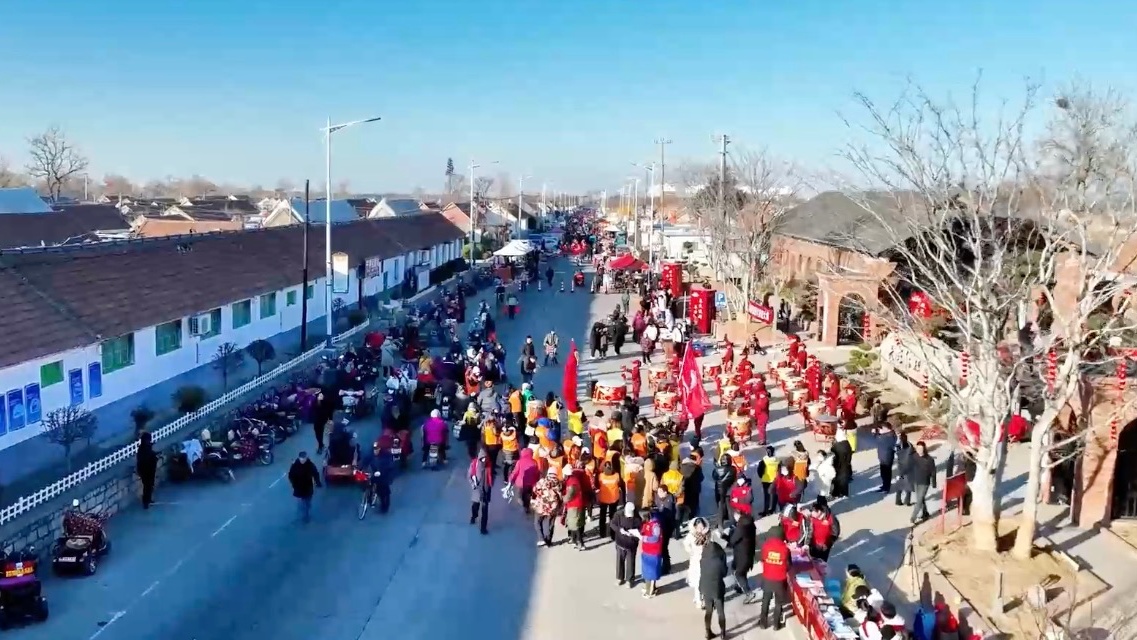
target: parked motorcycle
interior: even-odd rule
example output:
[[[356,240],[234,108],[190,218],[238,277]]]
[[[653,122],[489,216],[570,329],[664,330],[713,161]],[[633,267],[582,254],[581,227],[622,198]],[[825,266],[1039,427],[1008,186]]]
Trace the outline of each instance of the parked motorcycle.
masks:
[[[38,574],[38,558],[34,545],[24,549],[0,554],[0,565],[3,569],[0,579],[0,629],[7,629],[17,623],[31,620],[42,622],[48,620],[49,612],[47,600],[42,594],[42,584]]]
[[[81,511],[79,499],[72,501],[72,508],[63,515],[62,536],[57,539],[52,550],[52,568],[58,574],[78,572],[88,576],[96,574],[99,559],[110,551],[111,543],[105,529],[106,517],[99,513]]]
[[[207,429],[202,431],[199,439],[188,440],[170,447],[166,454],[166,466],[169,479],[176,483],[183,482],[192,478],[215,478],[227,483],[235,479],[231,467],[230,455],[223,445],[212,441],[210,431]]]
[[[273,446],[271,436],[266,439],[257,433],[249,432],[241,432],[236,429],[230,429],[227,434],[227,440],[225,446],[229,453],[232,465],[257,463],[266,466],[272,463],[274,459]]]
[[[426,468],[433,471],[438,470],[441,466],[441,446],[437,444],[431,444],[428,449],[427,456],[427,460],[424,466]]]

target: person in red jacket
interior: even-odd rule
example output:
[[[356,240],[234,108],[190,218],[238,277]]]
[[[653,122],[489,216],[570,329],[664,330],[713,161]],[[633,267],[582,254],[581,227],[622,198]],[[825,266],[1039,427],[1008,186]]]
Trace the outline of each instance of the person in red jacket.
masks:
[[[788,579],[791,560],[789,548],[785,541],[785,533],[780,525],[776,525],[771,530],[759,553],[759,559],[762,565],[762,596],[758,626],[764,629],[769,628],[771,601],[773,601],[773,628],[776,632],[784,626],[783,609],[788,600]]]
[[[833,545],[840,535],[840,526],[839,522],[829,509],[828,503],[824,496],[819,496],[816,501],[810,513],[810,539],[809,544],[811,557],[827,562]]]
[[[572,542],[577,550],[584,550],[584,540],[585,512],[588,502],[588,485],[583,469],[571,469],[565,476],[563,502],[565,510],[565,523],[568,530],[570,542]]]
[[[784,538],[788,544],[795,545],[801,545],[807,542],[806,536],[807,530],[805,518],[795,505],[787,505],[780,516],[780,522],[784,532]]]
[[[734,346],[729,339],[729,337],[724,337],[724,342],[722,360],[722,369],[724,372],[728,372],[732,371],[734,362]]]
[[[800,498],[804,490],[804,483],[800,481],[790,473],[790,469],[783,463],[779,465],[778,474],[774,481],[774,492],[777,503],[777,507],[774,511],[784,506],[796,504]]]
[[[769,419],[769,406],[770,402],[768,393],[763,386],[758,388],[756,395],[751,399],[751,416],[760,446],[765,446],[767,442],[767,427]]]
[[[729,495],[729,505],[732,512],[741,512],[753,516],[753,495],[751,483],[748,477],[740,474],[735,484],[731,489]]]
[[[641,363],[638,359],[633,361],[629,373],[631,388],[632,399],[638,403],[641,393],[642,384]]]

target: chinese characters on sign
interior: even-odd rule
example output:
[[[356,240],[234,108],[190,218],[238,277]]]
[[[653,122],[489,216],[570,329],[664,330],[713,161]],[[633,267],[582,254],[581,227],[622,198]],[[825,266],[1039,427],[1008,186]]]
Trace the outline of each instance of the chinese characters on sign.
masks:
[[[772,324],[774,319],[774,312],[772,308],[761,304],[752,300],[748,304],[748,314],[752,320],[768,324]]]
[[[690,291],[689,308],[689,319],[699,333],[707,334],[711,332],[711,322],[713,318],[711,303],[714,291],[710,289],[700,288],[694,288]]]

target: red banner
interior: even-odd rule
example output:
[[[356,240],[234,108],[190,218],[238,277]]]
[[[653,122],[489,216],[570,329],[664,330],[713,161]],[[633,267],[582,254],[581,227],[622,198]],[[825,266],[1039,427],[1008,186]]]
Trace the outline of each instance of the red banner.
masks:
[[[566,360],[562,384],[562,397],[567,411],[576,413],[579,409],[577,394],[578,374],[578,353],[574,338],[570,343],[570,350]]]
[[[692,419],[704,415],[710,407],[710,401],[703,384],[695,357],[695,350],[688,345],[684,350],[684,355],[680,368],[678,385],[684,412]]]
[[[755,301],[751,300],[748,304],[748,314],[752,320],[768,324],[773,324],[774,316],[774,311],[771,307],[763,305]]]

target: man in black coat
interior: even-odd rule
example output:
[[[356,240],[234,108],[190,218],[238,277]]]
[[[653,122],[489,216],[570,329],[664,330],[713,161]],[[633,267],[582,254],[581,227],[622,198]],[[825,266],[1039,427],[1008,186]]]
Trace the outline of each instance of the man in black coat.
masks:
[[[724,527],[728,524],[729,508],[729,498],[730,492],[737,479],[737,473],[731,461],[730,457],[724,454],[718,461],[712,473],[712,479],[714,483],[716,506],[719,524]]]
[[[704,476],[701,466],[693,451],[680,465],[680,472],[683,477],[683,503],[679,508],[680,512],[679,519],[680,525],[699,515],[700,499],[701,488]]]
[[[136,458],[136,470],[142,485],[142,503],[145,510],[153,503],[153,491],[155,487],[158,458],[153,449],[151,433],[143,430],[139,435],[139,440]]]
[[[298,511],[301,521],[306,523],[310,521],[311,504],[315,488],[322,486],[319,471],[306,452],[301,451],[291,466],[288,473],[289,481],[293,489],[293,494],[298,500]]]
[[[639,542],[637,535],[643,523],[633,502],[629,502],[624,505],[623,511],[614,515],[609,526],[611,532],[614,536],[616,551],[616,577],[619,585],[627,584],[631,589],[635,585],[635,560]]]
[[[744,596],[744,603],[748,604],[754,601],[753,594],[748,579],[748,573],[753,568],[756,551],[756,527],[754,519],[751,515],[741,511],[734,511],[734,523],[729,535],[728,543],[733,553],[733,560],[732,564],[736,590],[739,594]]]
[[[692,558],[691,562],[699,561],[700,565],[700,578],[698,587],[705,605],[704,614],[705,636],[708,640],[716,636],[711,629],[712,616],[717,613],[719,628],[719,634],[725,637],[726,631],[725,608],[724,604],[726,592],[725,579],[728,572],[725,552],[720,544],[712,538],[704,545],[701,558]]]

